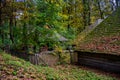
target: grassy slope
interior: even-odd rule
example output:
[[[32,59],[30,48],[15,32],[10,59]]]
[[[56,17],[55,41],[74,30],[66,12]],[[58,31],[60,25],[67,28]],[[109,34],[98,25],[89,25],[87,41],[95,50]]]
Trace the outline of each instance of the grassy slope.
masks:
[[[78,48],[79,49],[87,51],[103,52],[108,53],[119,54],[120,56],[120,8],[118,8],[117,11],[116,11],[106,19],[99,25],[90,33],[85,37],[81,43],[79,43]]]
[[[91,71],[86,70],[82,70],[82,69],[75,66],[68,65],[64,66],[57,66],[53,68],[49,67],[37,66],[30,64],[30,63],[18,58],[14,57],[11,56],[11,55],[3,53],[4,52],[0,52],[0,80],[117,80],[116,78],[112,77],[99,74],[96,73]]]

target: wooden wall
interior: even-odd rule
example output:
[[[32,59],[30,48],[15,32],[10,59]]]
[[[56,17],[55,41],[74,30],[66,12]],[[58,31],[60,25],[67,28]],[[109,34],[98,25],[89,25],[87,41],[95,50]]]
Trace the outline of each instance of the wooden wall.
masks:
[[[100,53],[95,53],[85,52],[77,51],[78,57],[78,62],[76,62],[80,65],[83,65],[95,68],[101,69],[105,71],[111,72],[118,73],[120,74],[120,56],[119,55],[115,55]]]

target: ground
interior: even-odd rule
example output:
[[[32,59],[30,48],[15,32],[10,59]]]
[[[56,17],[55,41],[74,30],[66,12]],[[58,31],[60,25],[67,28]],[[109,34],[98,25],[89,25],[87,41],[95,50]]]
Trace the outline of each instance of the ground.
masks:
[[[74,65],[67,65],[69,64],[63,65],[57,65],[52,67],[46,66],[42,66],[38,65],[40,66],[32,65],[32,64],[28,62],[18,58],[2,52],[0,52],[0,80],[119,80],[120,78],[114,75],[115,74],[105,73],[104,72],[97,70],[95,70],[87,68]]]

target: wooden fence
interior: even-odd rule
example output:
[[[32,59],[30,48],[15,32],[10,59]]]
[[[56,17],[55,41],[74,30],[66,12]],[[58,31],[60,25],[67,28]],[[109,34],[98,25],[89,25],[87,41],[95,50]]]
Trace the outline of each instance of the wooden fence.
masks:
[[[29,56],[29,60],[32,64],[39,65],[47,65],[51,66],[56,65],[59,59],[57,56],[50,54],[54,51],[45,51],[43,52],[34,54]]]

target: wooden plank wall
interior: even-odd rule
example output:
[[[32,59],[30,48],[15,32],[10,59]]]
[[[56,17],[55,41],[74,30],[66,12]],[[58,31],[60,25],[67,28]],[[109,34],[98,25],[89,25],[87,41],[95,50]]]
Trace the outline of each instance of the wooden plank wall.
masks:
[[[115,55],[100,53],[95,53],[85,52],[77,51],[78,57],[78,62],[76,62],[80,65],[83,65],[91,67],[100,69],[106,71],[110,72],[119,73],[120,75],[120,56],[119,55]]]

